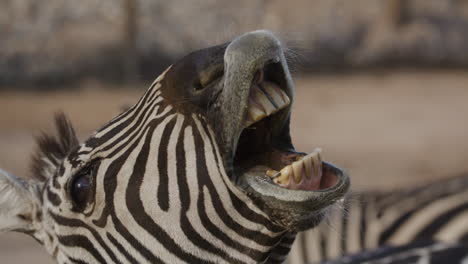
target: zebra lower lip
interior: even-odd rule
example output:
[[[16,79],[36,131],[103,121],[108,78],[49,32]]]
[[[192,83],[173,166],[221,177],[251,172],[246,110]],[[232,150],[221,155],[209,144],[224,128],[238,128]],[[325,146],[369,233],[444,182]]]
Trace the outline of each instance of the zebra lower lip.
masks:
[[[336,174],[332,173],[323,166],[321,155],[321,149],[315,149],[313,152],[306,155],[299,153],[284,153],[279,155],[283,156],[281,165],[275,164],[272,167],[284,166],[278,171],[265,165],[258,165],[248,170],[245,174],[248,177],[262,176],[270,180],[269,181],[283,188],[291,190],[316,191],[322,191],[331,188],[336,185],[338,181],[338,177]]]

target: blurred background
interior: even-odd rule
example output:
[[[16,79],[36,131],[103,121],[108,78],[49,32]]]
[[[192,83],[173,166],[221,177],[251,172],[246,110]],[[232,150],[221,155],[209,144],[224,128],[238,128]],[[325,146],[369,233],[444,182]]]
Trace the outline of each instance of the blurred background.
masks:
[[[324,158],[350,171],[354,190],[388,189],[412,186],[419,183],[468,172],[468,0],[256,0],[219,1],[211,0],[170,1],[152,0],[47,0],[1,0],[0,5],[0,167],[23,177],[29,177],[29,160],[34,147],[34,137],[44,131],[51,131],[53,112],[64,111],[69,115],[82,139],[136,101],[150,83],[163,69],[182,56],[193,50],[225,42],[244,32],[264,28],[274,31],[288,47],[288,56],[295,79],[297,100],[293,110],[292,133],[297,149],[307,152],[316,147],[323,148]],[[16,234],[1,234],[0,239],[0,263],[53,263],[41,247],[28,237]]]

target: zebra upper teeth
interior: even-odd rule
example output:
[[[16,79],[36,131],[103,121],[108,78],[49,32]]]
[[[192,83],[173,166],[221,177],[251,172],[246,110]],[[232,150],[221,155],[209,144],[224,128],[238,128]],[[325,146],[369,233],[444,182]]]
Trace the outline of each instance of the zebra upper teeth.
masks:
[[[286,108],[290,103],[290,99],[282,89],[276,84],[272,82],[266,81],[258,82],[257,78],[258,78],[262,81],[263,77],[255,77],[256,79],[253,86],[250,91],[250,94],[247,115],[244,126],[248,127],[262,119],[275,113],[282,109]]]
[[[276,172],[273,170],[269,170],[265,173],[268,177],[272,178],[275,183],[283,187],[290,189],[317,190],[323,187],[328,187],[326,186],[321,186],[322,172],[322,160],[320,155],[321,151],[320,149],[315,149],[313,152],[305,156],[300,156],[299,160],[296,161],[291,164],[284,167],[280,172]]]

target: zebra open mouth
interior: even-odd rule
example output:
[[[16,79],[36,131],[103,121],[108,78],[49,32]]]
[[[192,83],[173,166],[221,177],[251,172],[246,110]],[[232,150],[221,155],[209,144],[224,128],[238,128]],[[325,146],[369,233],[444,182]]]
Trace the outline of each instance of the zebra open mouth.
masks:
[[[338,179],[330,170],[326,170],[326,166],[322,166],[321,149],[316,149],[311,154],[300,153],[292,151],[281,151],[272,147],[270,143],[271,139],[270,123],[277,121],[274,115],[278,112],[290,106],[291,100],[281,86],[273,80],[269,80],[267,76],[274,76],[280,69],[280,64],[271,64],[260,70],[255,74],[250,92],[247,115],[244,122],[245,128],[241,135],[235,159],[234,165],[241,170],[243,174],[254,175],[262,175],[276,184],[282,187],[293,190],[303,190],[312,191],[329,188],[335,185]],[[251,147],[257,145],[254,149]]]
[[[232,182],[268,214],[272,220],[289,230],[300,231],[316,225],[322,218],[328,207],[344,196],[350,185],[349,177],[340,169],[322,160],[320,150],[308,154],[295,151],[290,134],[290,123],[291,109],[294,99],[294,86],[280,41],[270,32],[261,30],[243,34],[229,43],[218,46],[214,49],[202,51],[199,56],[203,54],[211,54],[210,60],[200,60],[197,67],[205,69],[199,76],[208,76],[199,83],[209,83],[201,94],[207,96],[197,96],[199,102],[209,101],[203,107],[214,130],[222,152],[224,166],[228,176]]]
[[[250,90],[247,113],[244,122],[244,128],[240,137],[234,159],[234,166],[236,173],[248,177],[260,176],[269,182],[290,190],[317,191],[330,188],[338,184],[338,177],[328,165],[322,161],[320,148],[308,154],[297,152],[288,148],[282,151],[280,146],[275,146],[275,124],[283,122],[284,113],[290,109],[291,101],[284,86],[286,82],[283,77],[285,73],[280,62],[268,64],[255,73]]]

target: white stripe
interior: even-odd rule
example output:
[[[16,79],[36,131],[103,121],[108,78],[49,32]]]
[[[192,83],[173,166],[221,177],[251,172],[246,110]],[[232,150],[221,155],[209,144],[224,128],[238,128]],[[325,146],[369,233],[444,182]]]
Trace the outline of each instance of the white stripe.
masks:
[[[436,218],[452,208],[454,208],[464,203],[468,200],[468,193],[462,193],[450,196],[446,198],[437,200],[432,203],[426,208],[420,211],[415,213],[404,225],[399,228],[395,234],[391,237],[390,242],[396,244],[403,244],[408,241],[413,240],[416,235],[424,228],[428,225]]]
[[[347,239],[346,243],[347,247],[346,249],[347,253],[352,253],[357,252],[362,250],[360,243],[360,239],[361,235],[360,230],[361,220],[363,216],[361,212],[362,205],[361,207],[360,201],[351,201],[349,205],[349,209],[347,227]]]
[[[461,213],[455,217],[445,224],[445,226],[440,229],[435,235],[435,240],[442,241],[458,241],[464,236],[468,236],[468,210],[465,212]],[[467,201],[464,202],[468,202],[468,199]]]
[[[329,225],[330,227],[327,236],[326,244],[327,250],[326,250],[328,258],[332,258],[336,257],[341,256],[342,253],[341,248],[342,239],[344,239],[342,236],[342,223],[343,219],[341,216],[338,223],[330,223]],[[341,215],[341,212],[337,212],[336,209],[333,213]]]

